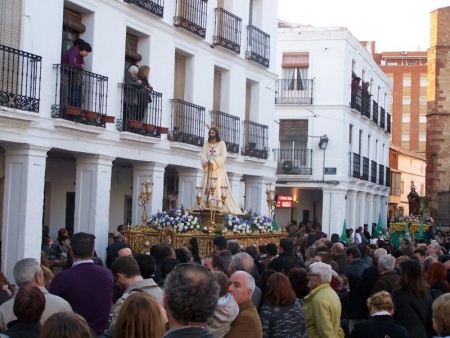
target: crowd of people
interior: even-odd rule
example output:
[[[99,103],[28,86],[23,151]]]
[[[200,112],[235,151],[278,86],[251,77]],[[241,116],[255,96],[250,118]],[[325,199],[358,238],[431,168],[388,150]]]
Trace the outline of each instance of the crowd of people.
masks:
[[[297,225],[294,220],[286,229],[287,235],[277,243],[242,248],[240,242],[216,235],[213,240],[213,251],[205,257],[200,257],[197,238],[191,238],[183,248],[174,248],[171,244],[163,243],[152,246],[147,254],[136,254],[126,242],[122,225],[112,234],[106,253],[106,267],[95,254],[95,236],[87,233],[76,233],[70,238],[66,229],[59,229],[57,243],[53,242],[47,231],[43,233],[42,261],[29,257],[18,261],[13,270],[16,288],[1,274],[0,337],[137,337],[141,338],[190,337],[238,338],[243,337],[337,337],[364,338],[379,337],[420,338],[450,335],[450,326],[447,319],[450,315],[450,260],[445,232],[436,240],[420,243],[406,239],[397,250],[387,240],[377,239],[368,244],[354,236],[352,243],[340,242],[337,233],[330,238],[311,223]],[[69,268],[51,274],[52,262],[63,262]],[[370,233],[358,229],[357,233],[370,238]]]

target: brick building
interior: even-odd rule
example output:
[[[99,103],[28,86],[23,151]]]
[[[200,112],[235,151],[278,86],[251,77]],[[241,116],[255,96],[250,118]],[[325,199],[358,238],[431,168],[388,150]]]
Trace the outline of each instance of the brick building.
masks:
[[[430,199],[430,207],[432,215],[444,226],[450,225],[450,177],[447,171],[450,166],[450,141],[447,139],[450,131],[449,117],[450,113],[450,101],[448,96],[450,92],[450,7],[444,7],[431,12],[430,25],[430,47],[428,51],[427,125],[426,160],[427,160],[426,179],[426,189],[427,195]]]

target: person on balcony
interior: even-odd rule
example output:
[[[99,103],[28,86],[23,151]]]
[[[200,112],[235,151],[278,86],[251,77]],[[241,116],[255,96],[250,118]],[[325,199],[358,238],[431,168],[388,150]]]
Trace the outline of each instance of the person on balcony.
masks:
[[[204,170],[202,181],[202,200],[207,200],[211,208],[216,208],[225,214],[242,214],[242,212],[234,198],[231,191],[231,187],[228,179],[227,172],[224,165],[227,157],[227,151],[225,142],[220,139],[219,128],[213,127],[209,130],[208,137],[208,142],[205,141],[201,155],[201,163]],[[222,203],[221,195],[225,193],[221,187],[226,187],[226,194],[225,204]],[[196,203],[192,209],[198,209],[198,205]]]
[[[356,76],[354,73],[353,76],[351,84],[351,108],[355,108],[356,99],[357,91],[361,88],[360,85],[361,78]]]
[[[124,98],[123,117],[123,121],[136,120],[140,120],[137,115],[138,109],[138,93],[140,89],[142,82],[138,77],[139,69],[138,65],[130,65],[127,70],[125,74]]]
[[[138,107],[138,120],[146,119],[146,115],[148,104],[152,102],[151,93],[153,91],[153,87],[149,83],[148,79],[150,72],[150,67],[144,65],[139,68],[139,71],[137,76],[141,83],[142,88],[139,90]],[[150,123],[149,118],[142,122]]]
[[[75,107],[81,107],[82,101],[82,73],[85,69],[85,64],[84,59],[88,54],[92,52],[92,48],[90,44],[81,39],[77,39],[72,47],[66,52],[62,58],[62,64],[70,67],[63,67],[63,73],[67,74],[68,80],[68,105]]]

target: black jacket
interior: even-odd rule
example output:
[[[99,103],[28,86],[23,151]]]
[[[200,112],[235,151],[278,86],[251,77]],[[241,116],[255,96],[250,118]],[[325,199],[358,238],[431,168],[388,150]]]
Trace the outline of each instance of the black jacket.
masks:
[[[356,322],[354,329],[349,336],[349,338],[383,338],[387,337],[394,338],[409,338],[408,333],[406,329],[400,325],[396,324],[390,315],[382,315],[378,316],[373,316],[368,320]]]

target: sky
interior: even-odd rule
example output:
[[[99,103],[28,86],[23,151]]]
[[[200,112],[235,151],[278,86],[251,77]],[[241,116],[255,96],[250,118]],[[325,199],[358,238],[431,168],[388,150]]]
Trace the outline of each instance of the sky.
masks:
[[[429,46],[430,24],[430,12],[438,8],[450,6],[450,0],[377,0],[373,1],[359,0],[278,0],[279,5],[278,12],[278,18],[285,21],[321,27],[338,26],[345,26],[359,41],[376,41],[376,52],[389,51],[415,51],[420,50],[425,51]]]

